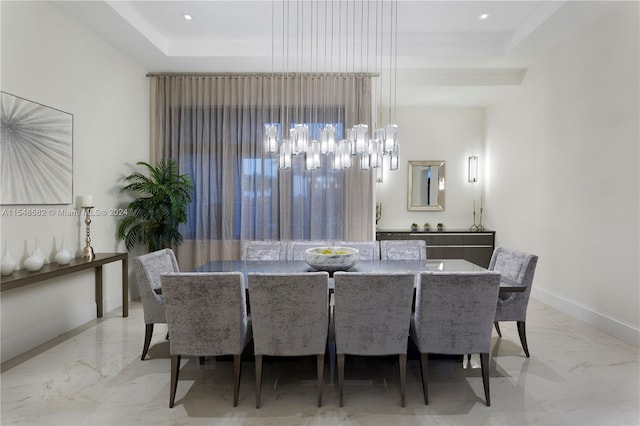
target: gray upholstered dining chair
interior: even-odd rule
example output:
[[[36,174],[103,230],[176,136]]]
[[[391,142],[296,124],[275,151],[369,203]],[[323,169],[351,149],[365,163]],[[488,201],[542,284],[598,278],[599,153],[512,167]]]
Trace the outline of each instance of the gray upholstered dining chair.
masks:
[[[427,260],[426,251],[426,244],[425,240],[380,240],[380,258],[383,260]]]
[[[237,407],[239,391],[241,364],[241,355],[251,338],[251,320],[247,317],[246,294],[244,276],[241,272],[219,272],[215,273],[175,273],[161,275],[167,322],[170,334],[171,376],[169,408],[173,407],[177,388],[181,356],[203,357],[208,356],[234,355],[234,394],[233,405]]]
[[[500,283],[500,274],[489,271],[481,272],[420,272],[417,285],[415,311],[411,321],[411,337],[421,354],[422,381],[425,405],[428,405],[428,353],[460,355],[479,353],[480,358],[486,405],[490,406],[489,371],[489,357],[492,327]]]
[[[334,244],[336,246],[343,247],[347,247],[354,248],[358,250],[358,259],[367,261],[372,260],[376,260],[380,259],[380,246],[378,241],[335,241]]]
[[[263,240],[243,240],[241,244],[241,260],[250,261],[278,261],[286,259],[286,252],[287,246],[285,241],[269,240],[261,241]]]
[[[304,260],[305,251],[310,248],[319,247],[327,247],[335,245],[333,240],[294,240],[288,242],[287,247],[287,260],[291,260],[296,261]]]
[[[538,256],[532,254],[505,248],[499,247],[494,250],[489,266],[489,270],[495,271],[501,273],[501,280],[527,288],[522,292],[513,292],[507,293],[498,297],[497,307],[494,325],[499,337],[503,337],[499,325],[499,321],[516,321],[520,340],[526,357],[530,357],[526,336],[526,330],[525,325],[527,308],[538,258]]]
[[[173,272],[179,272],[179,267],[173,251],[170,249],[162,249],[154,252],[139,256],[134,259],[134,267],[137,284],[143,307],[145,326],[145,336],[141,360],[144,360],[148,352],[154,329],[154,324],[159,323],[163,324],[166,323],[164,302],[161,292],[161,284],[160,275],[164,273]]]
[[[260,408],[263,356],[316,356],[317,368],[317,404],[321,407],[324,377],[324,358],[327,344],[328,330],[328,272],[311,272],[305,273],[276,274],[272,273],[251,273],[247,274],[253,329],[256,377],[256,408]]]
[[[399,359],[401,406],[405,407],[405,382],[408,338],[415,279],[415,273],[362,273],[334,272],[335,297],[334,318],[336,349],[338,368],[339,406],[343,406],[344,371],[345,355],[375,356],[384,355],[398,355]]]

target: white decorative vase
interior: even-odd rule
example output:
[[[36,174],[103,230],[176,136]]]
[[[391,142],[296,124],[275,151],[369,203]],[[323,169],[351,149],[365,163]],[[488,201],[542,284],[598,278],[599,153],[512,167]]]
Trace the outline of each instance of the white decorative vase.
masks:
[[[71,252],[67,246],[66,241],[63,236],[60,250],[56,253],[55,258],[56,263],[60,265],[65,265],[69,263],[72,257]]]
[[[8,244],[6,240],[5,241],[3,250],[3,254],[1,260],[1,275],[9,275],[15,270],[16,266],[16,262],[11,254],[8,249]]]
[[[44,257],[41,252],[39,246],[37,237],[35,243],[34,249],[31,256],[30,256],[25,260],[24,265],[26,269],[33,272],[41,269],[44,263]]]

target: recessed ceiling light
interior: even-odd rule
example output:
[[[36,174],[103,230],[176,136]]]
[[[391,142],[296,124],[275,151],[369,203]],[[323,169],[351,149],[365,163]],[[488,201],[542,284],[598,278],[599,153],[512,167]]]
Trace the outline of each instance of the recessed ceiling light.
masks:
[[[189,21],[192,20],[192,16],[188,14],[184,14],[183,16],[185,20]]]
[[[479,15],[478,19],[481,20],[485,20],[489,18],[490,14],[488,13],[484,13],[480,15]]]

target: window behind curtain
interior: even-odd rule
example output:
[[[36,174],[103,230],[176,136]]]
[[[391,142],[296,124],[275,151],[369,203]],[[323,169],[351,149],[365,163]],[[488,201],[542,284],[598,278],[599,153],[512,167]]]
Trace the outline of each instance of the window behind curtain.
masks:
[[[278,115],[283,85],[300,85],[299,81],[278,80],[274,82],[267,76],[159,76],[153,78],[152,101],[152,132],[156,158],[173,158],[179,161],[181,172],[192,176],[195,189],[187,223],[182,230],[186,242],[178,249],[182,264],[194,267],[213,259],[239,259],[239,242],[244,239],[373,239],[373,181],[370,172],[357,170],[357,161],[353,170],[333,171],[325,158],[321,170],[305,171],[303,156],[295,156],[292,170],[278,170],[277,156],[263,152],[263,128],[269,123],[293,123],[292,117],[282,117]],[[343,81],[345,87],[335,92],[333,105],[314,104],[310,103],[300,108],[314,138],[319,138],[319,130],[325,122],[336,123],[340,138],[344,128],[361,120],[353,113],[361,102],[370,106],[370,78],[361,77]],[[339,93],[350,93],[344,100],[340,100]],[[303,84],[318,85],[317,80]],[[359,96],[351,95],[358,89]]]

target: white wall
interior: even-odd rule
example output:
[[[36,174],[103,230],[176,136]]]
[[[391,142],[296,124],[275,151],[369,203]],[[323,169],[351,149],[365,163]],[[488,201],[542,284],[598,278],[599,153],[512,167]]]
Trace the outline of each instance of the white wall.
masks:
[[[624,2],[536,62],[527,72],[520,93],[487,110],[486,171],[486,197],[492,213],[487,217],[487,226],[497,230],[497,244],[539,254],[534,291],[534,296],[634,344],[639,344],[640,254],[639,96],[640,92],[638,2]]]
[[[1,89],[14,95],[71,113],[74,121],[73,197],[93,193],[96,207],[107,209],[120,206],[122,202],[118,191],[122,177],[129,174],[137,160],[149,161],[149,84],[142,69],[46,2],[1,2]],[[94,272],[88,271],[2,293],[0,301],[1,317],[2,362],[95,318],[96,314],[94,299]],[[84,228],[81,218],[49,215],[43,218],[1,216],[2,241],[8,241],[10,252],[22,262],[38,237],[41,250],[52,260],[55,253],[54,240],[58,245],[63,235],[70,247],[81,250]],[[118,217],[94,217],[91,225],[92,245],[96,252],[125,251],[123,244],[116,240],[115,231]],[[104,283],[105,313],[121,306],[120,263],[104,266]],[[75,205],[52,207],[75,210]],[[4,208],[39,206],[0,206]]]
[[[384,230],[404,229],[408,230],[413,222],[421,225],[428,221],[434,228],[438,222],[442,222],[448,229],[468,229],[473,223],[473,198],[477,201],[476,207],[479,213],[480,196],[482,191],[482,173],[484,169],[481,156],[484,149],[485,115],[484,108],[474,107],[397,107],[400,147],[399,169],[395,171],[388,171],[383,182],[376,184],[376,200],[382,203],[382,216],[377,228]],[[445,160],[445,211],[421,212],[407,210],[408,161],[430,161],[433,160]],[[472,154],[480,157],[480,178],[478,183],[468,183],[468,158]]]

